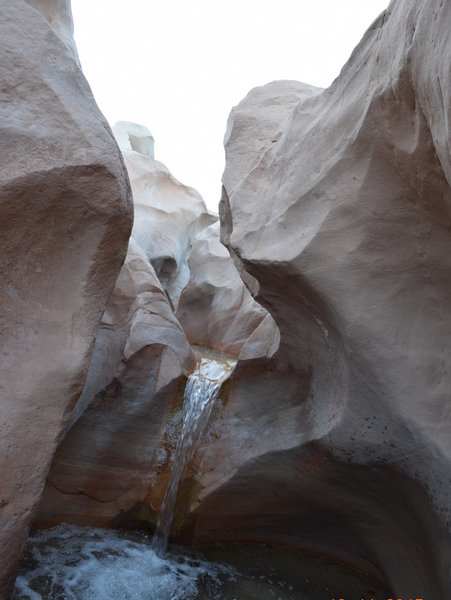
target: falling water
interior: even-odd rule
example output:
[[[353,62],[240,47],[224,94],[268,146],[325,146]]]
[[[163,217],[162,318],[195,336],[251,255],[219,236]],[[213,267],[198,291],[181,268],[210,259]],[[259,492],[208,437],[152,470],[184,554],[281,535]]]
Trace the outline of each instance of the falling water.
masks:
[[[26,552],[20,567],[12,600],[194,600],[226,600],[232,598],[243,600],[290,600],[331,598],[335,590],[340,590],[340,598],[373,598],[377,600],[386,600],[390,595],[382,586],[323,557],[316,557],[296,551],[262,545],[246,545],[216,546],[204,549],[209,559],[187,549],[172,547],[165,554],[178,485],[201,437],[222,384],[234,369],[234,362],[200,358],[196,370],[187,382],[184,401],[184,419],[180,440],[175,452],[171,477],[163,503],[155,535],[151,545],[145,533],[96,529],[64,525],[38,533],[29,538]]]
[[[151,547],[161,558],[166,551],[173,517],[173,512],[179,484],[187,465],[193,457],[194,452],[209,419],[213,405],[219,394],[222,384],[230,375],[235,365],[235,360],[221,360],[203,357],[199,357],[196,368],[187,381],[184,395],[182,432],[176,448],[169,484],[164,497]]]

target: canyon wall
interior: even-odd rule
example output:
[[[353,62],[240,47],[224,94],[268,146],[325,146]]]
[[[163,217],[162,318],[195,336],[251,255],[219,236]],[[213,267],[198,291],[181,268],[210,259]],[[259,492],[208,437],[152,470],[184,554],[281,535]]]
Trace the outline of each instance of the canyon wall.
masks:
[[[190,277],[188,262],[192,240],[201,231],[217,220],[217,216],[209,212],[202,197],[196,190],[179,182],[164,164],[154,159],[154,143],[150,132],[142,126],[126,122],[118,122],[113,129],[124,156],[132,187],[135,217],[133,235],[138,245],[142,248],[164,288],[174,308],[177,309],[180,296]]]
[[[202,230],[193,240],[188,262],[189,266],[190,278],[182,292],[177,311],[177,316],[189,340],[196,345],[218,350],[238,357],[243,346],[267,315],[270,318],[266,310],[254,300],[242,281],[227,250],[219,240],[219,221]]]
[[[333,84],[326,91],[291,81],[274,82],[252,91],[230,114],[225,141],[227,163],[223,179],[224,190],[220,213],[222,236],[249,288],[275,319],[281,334],[280,351],[265,364],[239,363],[232,378],[220,436],[199,453],[201,491],[186,535],[197,544],[218,540],[256,540],[299,545],[337,556],[383,578],[400,597],[448,598],[450,593],[451,427],[450,399],[451,387],[451,202],[450,113],[451,3],[438,0],[395,0],[368,30]]]
[[[191,343],[238,354],[247,341],[246,354],[252,357],[274,353],[278,342],[278,328],[265,310],[253,300],[240,278],[227,251],[219,242],[219,223],[206,227],[218,218],[208,212],[202,199],[194,190],[176,181],[167,168],[154,159],[154,140],[148,129],[136,124],[120,122],[113,128],[125,157],[134,196],[135,212],[134,231],[142,245],[132,235],[126,259],[104,313],[96,339],[86,383],[69,421],[66,433],[55,454],[33,527],[39,530],[62,522],[96,526],[133,526],[150,528],[154,526],[170,472],[175,447],[182,424],[182,401],[186,378],[194,368],[196,360]],[[178,286],[187,283],[183,289],[177,315],[182,315],[184,330],[174,314],[174,303],[178,302]],[[168,261],[174,268],[167,270],[165,265]],[[153,266],[159,269],[160,280]]]
[[[8,598],[31,519],[43,488],[54,451],[83,387],[98,325],[124,259],[133,219],[129,182],[119,151],[108,125],[96,106],[90,89],[79,67],[72,35],[69,2],[49,2],[0,1],[0,64],[1,96],[0,188],[1,301],[2,311],[0,332],[1,348],[0,377],[2,393],[0,417],[0,469],[2,484],[0,495],[0,598]]]
[[[133,510],[134,519],[139,520],[139,512],[148,511],[153,519],[152,501],[154,503],[156,476],[165,449],[159,444],[183,389],[186,377],[195,366],[195,357],[180,325],[177,321],[164,291],[144,253],[131,237],[127,256],[101,321],[87,380],[82,395],[73,412],[67,433],[56,451],[34,524],[35,529],[66,522],[82,525],[108,526],[122,514]]]
[[[400,597],[449,598],[451,587],[451,415],[450,411],[451,279],[450,36],[451,4],[442,0],[394,0],[368,30],[337,78],[327,90],[292,81],[277,81],[253,90],[230,114],[225,140],[226,158],[220,214],[222,239],[232,258],[220,246],[216,222],[195,190],[180,183],[154,156],[154,141],[148,129],[122,122],[116,128],[132,183],[136,217],[127,257],[119,275],[131,226],[128,182],[117,149],[80,73],[67,19],[67,5],[37,1],[1,5],[5,115],[2,127],[2,272],[4,277],[2,347],[4,485],[0,505],[2,541],[0,594],[7,590],[57,442],[61,438],[34,527],[48,526],[61,521],[95,525],[153,526],[163,494],[180,425],[183,385],[195,361],[190,342],[233,353],[240,359],[216,406],[206,434],[182,482],[173,530],[178,539],[200,545],[216,541],[253,541],[292,545],[334,556],[383,580]],[[37,32],[33,39],[22,35],[23,30]]]

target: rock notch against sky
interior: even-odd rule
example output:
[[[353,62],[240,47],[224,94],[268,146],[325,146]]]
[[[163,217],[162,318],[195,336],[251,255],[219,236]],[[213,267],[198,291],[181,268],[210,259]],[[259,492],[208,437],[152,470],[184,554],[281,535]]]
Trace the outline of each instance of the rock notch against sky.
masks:
[[[179,297],[189,278],[188,260],[190,243],[197,233],[215,221],[217,217],[209,213],[203,200],[196,190],[182,184],[174,178],[165,165],[153,158],[153,139],[149,131],[144,127],[120,121],[114,128],[115,134],[122,150],[132,186],[135,215],[133,235],[139,245],[144,251],[175,308],[177,308]]]
[[[56,452],[34,525],[41,529],[64,521],[79,525],[104,526],[114,523],[150,521],[156,520],[155,506],[159,506],[168,474],[168,441],[181,426],[180,392],[195,364],[195,356],[189,342],[238,355],[243,345],[253,336],[246,352],[254,359],[260,353],[266,354],[268,344],[277,346],[277,326],[258,327],[265,317],[272,321],[266,310],[253,300],[240,278],[226,249],[219,243],[219,224],[216,217],[205,212],[203,202],[195,192],[185,194],[186,187],[174,180],[164,166],[164,172],[170,185],[169,191],[154,176],[156,167],[163,169],[153,158],[153,138],[146,127],[123,122],[115,127],[115,134],[122,146],[128,166],[141,162],[141,171],[130,170],[132,190],[143,186],[150,211],[158,209],[158,229],[168,234],[174,253],[183,250],[178,259],[187,273],[190,282],[181,295],[188,293],[190,301],[182,304],[187,336],[174,314],[169,295],[158,279],[152,265],[155,259],[147,242],[155,236],[156,226],[146,211],[137,211],[133,230],[142,232],[143,248],[131,236],[126,259],[104,313],[97,336],[86,382],[81,396],[72,413],[67,432]],[[206,216],[207,224],[215,219],[217,223],[203,230],[189,243],[194,232],[191,219],[200,206],[198,228]],[[171,192],[173,186],[182,191],[174,197]],[[171,281],[166,284],[173,293]],[[199,335],[200,321],[204,330]],[[189,204],[194,196],[194,208]]]

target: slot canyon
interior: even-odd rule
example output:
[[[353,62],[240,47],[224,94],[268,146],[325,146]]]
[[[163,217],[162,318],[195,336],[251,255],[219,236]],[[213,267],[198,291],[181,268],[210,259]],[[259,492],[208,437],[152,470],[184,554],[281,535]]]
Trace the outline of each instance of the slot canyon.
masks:
[[[309,600],[399,599],[448,600],[451,596],[451,2],[447,0],[394,0],[368,29],[333,83],[326,89],[281,79],[253,89],[231,111],[224,129],[225,167],[217,216],[195,189],[178,181],[158,157],[158,143],[146,125],[120,121],[111,128],[100,111],[79,64],[69,0],[0,0],[1,168],[0,222],[1,272],[0,600],[61,599],[271,598]],[[151,542],[163,506],[169,513],[164,541],[154,553]],[[247,566],[256,557],[262,576]],[[116,582],[122,568],[124,589]]]

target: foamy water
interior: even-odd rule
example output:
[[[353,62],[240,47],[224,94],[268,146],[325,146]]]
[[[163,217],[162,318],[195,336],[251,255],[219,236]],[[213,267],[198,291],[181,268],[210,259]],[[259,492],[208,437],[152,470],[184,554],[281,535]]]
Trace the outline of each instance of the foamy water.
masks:
[[[184,399],[182,432],[176,448],[170,479],[158,521],[157,530],[152,542],[137,535],[136,539],[116,531],[68,526],[60,526],[33,536],[29,539],[27,554],[16,582],[14,599],[47,600],[188,600],[200,597],[198,586],[202,584],[202,595],[209,598],[219,598],[215,590],[219,583],[218,575],[233,577],[234,568],[203,560],[191,554],[174,551],[165,556],[178,486],[186,466],[191,459],[208,421],[212,407],[219,393],[222,383],[231,374],[236,361],[199,357],[196,369],[187,381]]]
[[[144,533],[60,526],[30,537],[11,600],[259,600],[330,600],[334,598],[371,598],[375,600],[385,600],[393,596],[383,586],[324,557],[316,557],[293,550],[262,545],[215,545],[203,550],[209,559],[186,548],[170,546],[165,558],[159,558],[151,547],[150,539]]]
[[[386,600],[388,592],[377,583],[326,558],[308,556],[297,551],[261,545],[243,546],[235,545],[210,547],[204,550],[210,560],[187,549],[171,547],[165,555],[178,485],[208,422],[213,405],[223,382],[231,373],[235,365],[234,361],[200,358],[196,370],[187,382],[183,409],[184,415],[182,431],[175,453],[170,481],[153,541],[143,533],[87,528],[64,525],[30,536],[11,600],[283,600],[325,600],[334,597],[370,597],[376,600]]]
[[[51,600],[189,600],[199,597],[199,584],[208,589],[208,598],[218,598],[215,589],[219,583],[218,577],[233,577],[233,569],[222,564],[208,562],[194,556],[185,555],[178,551],[171,552],[164,558],[158,557],[148,541],[131,539],[117,531],[69,526],[60,526],[30,537],[27,552],[17,579],[13,599]]]

